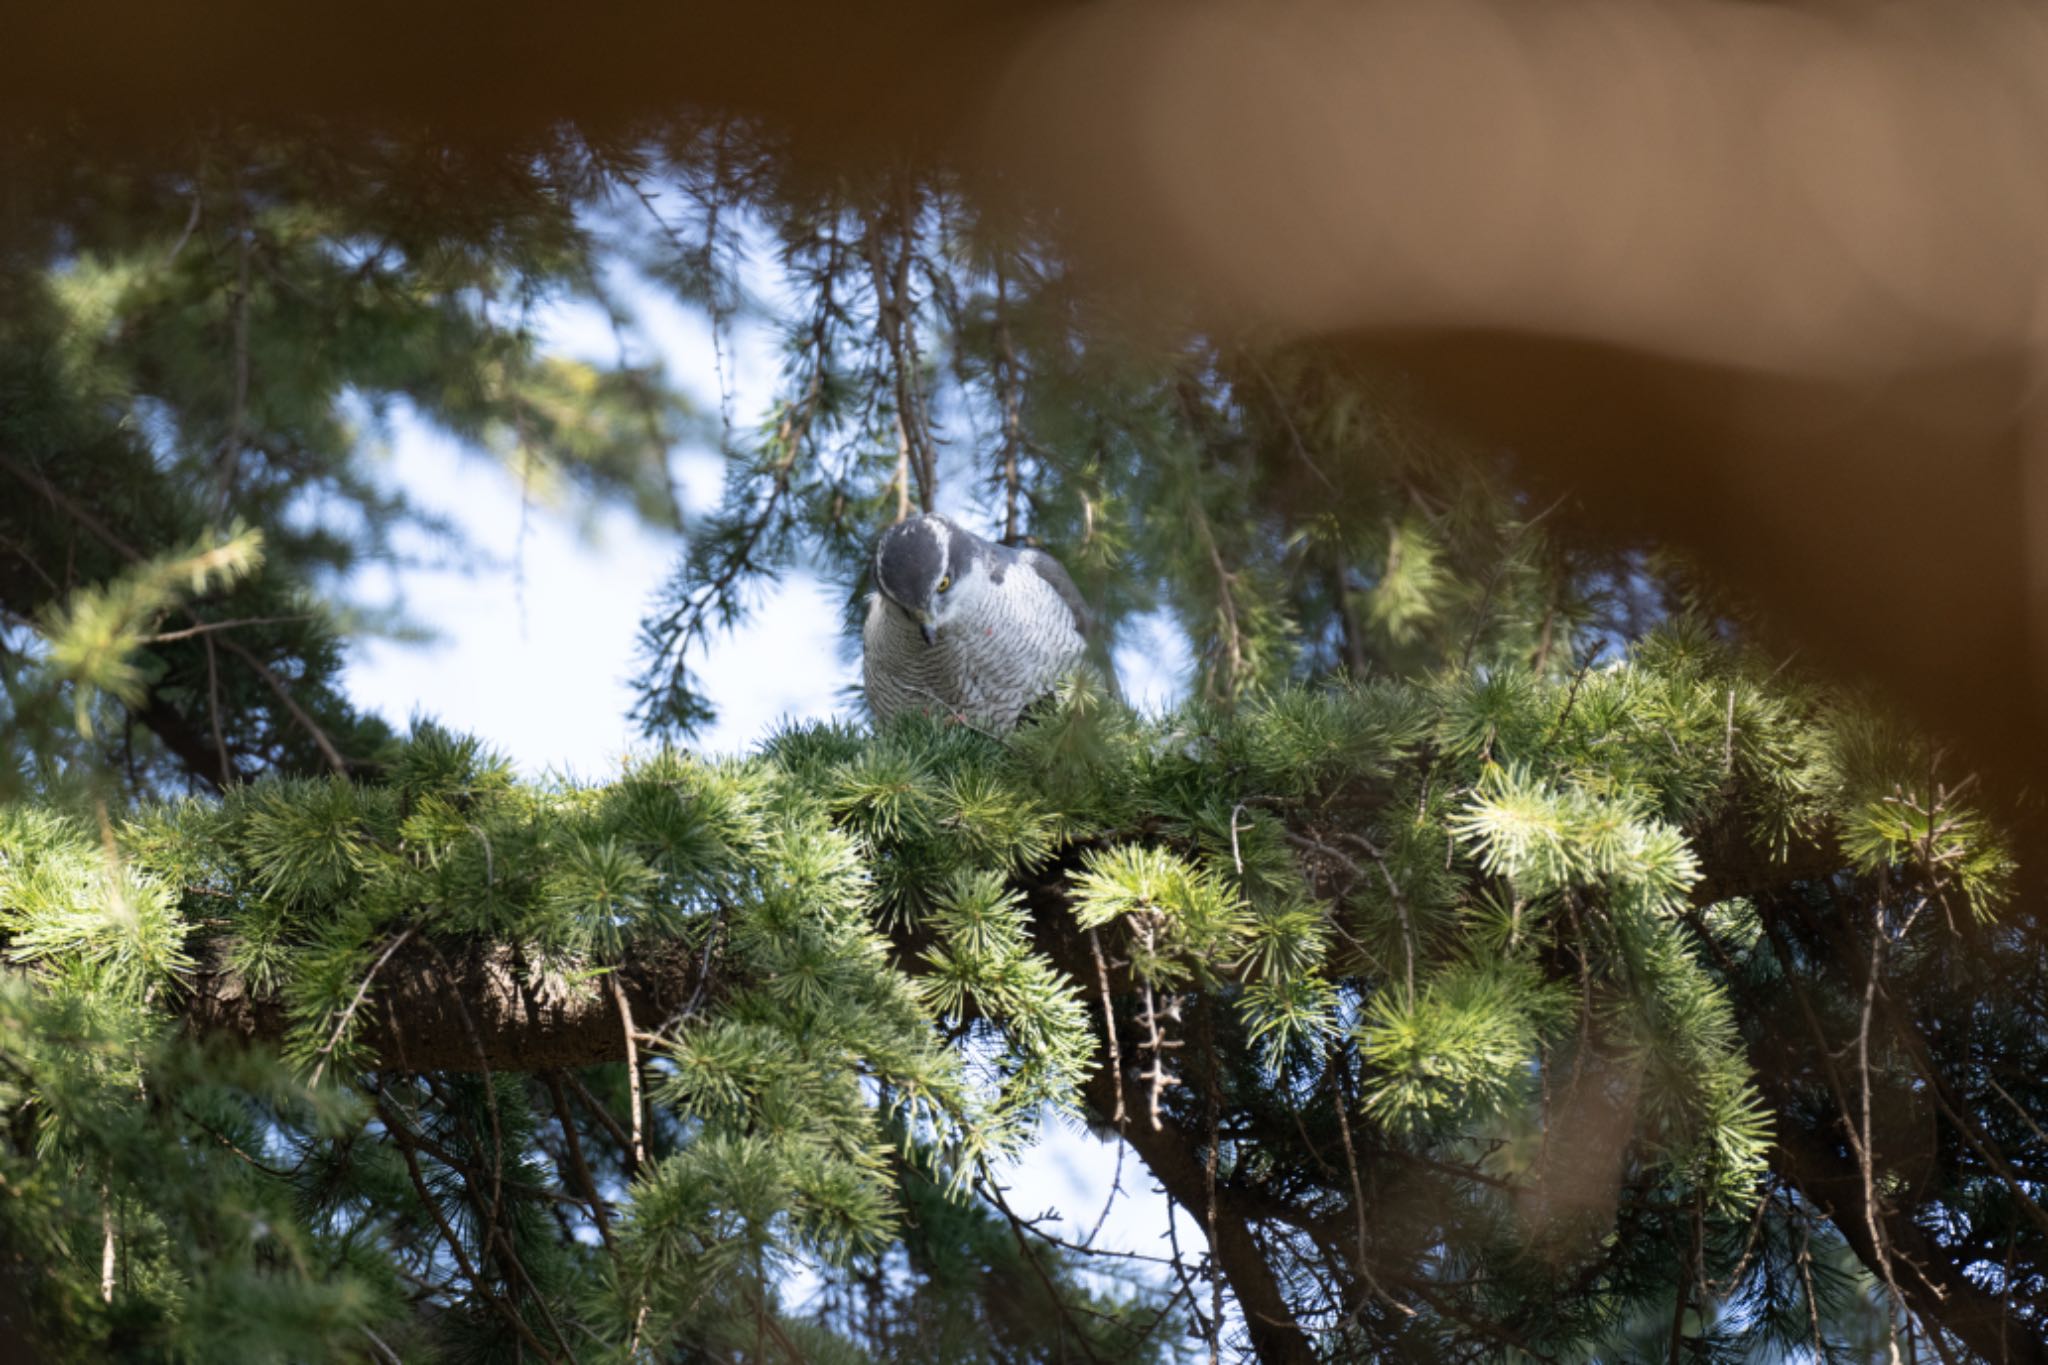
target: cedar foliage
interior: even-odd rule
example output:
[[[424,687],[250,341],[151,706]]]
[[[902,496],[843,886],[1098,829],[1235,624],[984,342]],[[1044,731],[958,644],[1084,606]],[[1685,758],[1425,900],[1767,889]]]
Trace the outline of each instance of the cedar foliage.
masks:
[[[2041,940],[2012,853],[2026,820],[1865,698],[1752,653],[1738,611],[1645,547],[1598,543],[1521,492],[1511,459],[1468,450],[1406,417],[1397,377],[1357,374],[1319,350],[1113,325],[1120,301],[1068,271],[1045,225],[989,214],[930,167],[809,174],[758,128],[714,118],[611,142],[568,133],[496,158],[338,135],[212,137],[170,169],[13,153],[38,172],[10,211],[0,350],[0,600],[10,784],[1,810],[0,1247],[16,1272],[0,1311],[55,1358],[224,1359],[1729,1359],[1902,1347],[1954,1358],[2043,1355]],[[338,674],[347,635],[376,625],[347,578],[412,516],[367,462],[363,413],[397,401],[492,452],[528,487],[623,500],[685,539],[643,630],[645,753],[609,782],[522,782],[474,740],[423,722],[404,735],[350,705]],[[932,724],[795,726],[728,760],[680,747],[710,713],[689,665],[777,574],[809,567],[860,601],[866,546],[903,508],[943,506],[1059,551],[1114,633],[1163,617],[1195,660],[1186,702],[1144,719],[1081,680],[1012,737]],[[758,429],[727,432],[721,505],[688,519],[667,490],[667,454],[695,410],[656,370],[548,356],[536,309],[574,298],[620,320],[634,272],[729,328],[762,315],[786,333],[784,383]],[[1117,1132],[1209,1241],[1154,1275],[1058,1242],[1002,1198],[1002,1174],[1049,1112]],[[767,248],[781,297],[754,298],[740,259]]]

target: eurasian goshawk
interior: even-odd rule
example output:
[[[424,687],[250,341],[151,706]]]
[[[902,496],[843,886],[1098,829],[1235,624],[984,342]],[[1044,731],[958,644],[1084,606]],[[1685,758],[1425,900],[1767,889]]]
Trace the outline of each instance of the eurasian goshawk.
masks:
[[[879,725],[905,713],[924,711],[998,733],[1014,728],[1025,709],[1046,695],[1083,659],[1088,613],[1077,589],[1061,563],[1040,549],[1008,547],[982,539],[943,516],[928,513],[893,525],[877,541],[872,567],[876,590],[870,596],[863,636],[863,674],[868,705]]]

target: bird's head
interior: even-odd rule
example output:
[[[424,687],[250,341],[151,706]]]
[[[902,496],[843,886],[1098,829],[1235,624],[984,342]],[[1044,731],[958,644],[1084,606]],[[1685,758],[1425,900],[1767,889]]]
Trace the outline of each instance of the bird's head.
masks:
[[[986,581],[976,538],[944,517],[926,513],[891,526],[877,542],[873,565],[874,579],[881,594],[917,624],[927,643],[936,643],[943,626],[970,605]]]

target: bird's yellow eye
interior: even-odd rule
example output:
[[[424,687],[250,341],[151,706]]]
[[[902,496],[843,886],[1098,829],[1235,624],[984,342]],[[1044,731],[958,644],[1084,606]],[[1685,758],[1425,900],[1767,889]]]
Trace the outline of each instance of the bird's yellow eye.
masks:
[[[937,585],[937,592],[944,593],[949,590],[951,584],[951,580],[950,576],[943,576]]]

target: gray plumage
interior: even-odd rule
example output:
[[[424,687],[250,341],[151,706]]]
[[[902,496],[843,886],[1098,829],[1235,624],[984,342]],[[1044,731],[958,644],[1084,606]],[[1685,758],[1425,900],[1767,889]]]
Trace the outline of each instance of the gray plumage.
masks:
[[[998,734],[1014,727],[1024,709],[1049,693],[1083,658],[1088,616],[1079,592],[1059,561],[1039,549],[1015,549],[981,539],[942,516],[926,514],[892,526],[877,542],[872,567],[876,590],[870,596],[863,634],[863,675],[868,704],[878,724],[917,710],[953,718]]]

